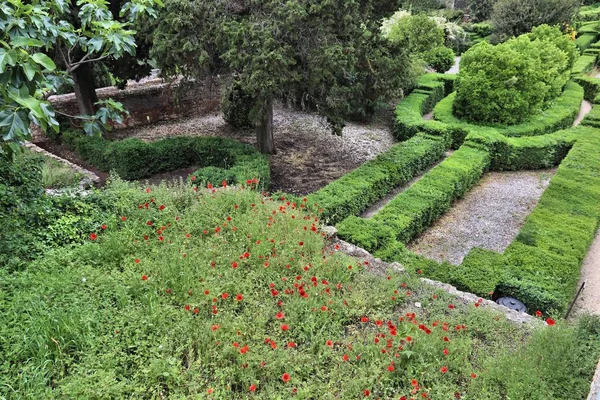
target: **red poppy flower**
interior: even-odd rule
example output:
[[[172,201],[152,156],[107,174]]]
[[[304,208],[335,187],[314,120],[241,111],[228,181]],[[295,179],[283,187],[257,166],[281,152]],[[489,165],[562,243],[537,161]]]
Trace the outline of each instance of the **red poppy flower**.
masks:
[[[303,246],[304,245],[304,241],[303,243],[302,241],[298,243],[300,245],[298,246]]]
[[[250,346],[246,345],[240,349],[240,353],[243,354],[244,354],[249,351],[249,347]]]
[[[124,216],[122,216],[121,219],[122,221],[126,221],[126,217]]]
[[[344,362],[350,361],[349,360],[349,356],[346,354],[344,354],[343,357],[342,356]]]
[[[146,225],[151,226],[153,225],[153,222],[149,220],[149,221],[146,222]]]
[[[185,311],[189,311],[190,309],[190,305],[185,305],[184,307]]]
[[[477,374],[475,373],[471,373],[471,378],[475,379],[477,376]]]
[[[450,309],[455,309],[455,306],[453,304],[449,304],[448,307]]]
[[[91,233],[90,236],[89,236],[92,241],[96,240],[97,239],[97,235],[95,233]]]
[[[440,368],[440,372],[444,374],[448,372],[448,368],[445,366],[444,366]]]
[[[159,205],[159,210],[161,211],[165,209],[165,205],[161,205],[160,207]]]
[[[388,371],[393,372],[395,369],[394,365],[392,364],[390,364],[387,368]]]
[[[238,267],[238,263],[234,261],[231,265],[233,269],[236,269]]]
[[[550,318],[548,318],[547,317],[546,322],[548,326],[552,326],[556,324],[556,321]]]
[[[366,389],[363,392],[364,396],[366,397],[370,396],[371,393],[370,390]]]
[[[367,323],[369,320],[369,318],[365,316],[361,317],[361,322],[363,323]]]
[[[449,342],[450,341],[448,337],[446,336],[444,336],[443,339],[445,342]]]
[[[289,348],[293,348],[297,346],[294,342],[288,342],[288,346]]]
[[[333,342],[331,340],[327,340],[326,343],[327,346],[332,347],[333,347]]]
[[[243,295],[241,294],[237,294],[236,297],[236,299],[238,302],[243,300]]]
[[[144,281],[146,281],[148,278],[148,276],[146,275],[142,275],[141,279]]]
[[[249,391],[254,392],[256,390],[256,386],[255,384],[251,384],[249,388]]]
[[[540,317],[542,316],[542,312],[538,310],[535,312],[536,317]]]
[[[327,312],[327,307],[326,306],[322,306],[321,309],[321,311],[325,312],[326,310]]]
[[[290,375],[288,373],[284,373],[281,378],[285,383],[289,382],[290,379]]]
[[[221,295],[222,299],[227,299],[229,295],[228,293],[224,293]]]
[[[449,354],[449,350],[445,348],[443,351],[443,354],[446,356],[450,355]]]
[[[276,315],[276,319],[283,319],[285,316],[285,314],[281,312],[278,312]]]
[[[199,309],[198,308],[194,308],[193,312],[194,314],[198,314],[199,313]]]
[[[418,385],[418,381],[416,379],[412,379],[414,380],[411,380],[411,384],[413,387],[417,387]]]
[[[287,324],[283,324],[282,323],[281,328],[283,331],[287,331],[289,330],[289,326]]]
[[[213,325],[212,324],[211,330],[214,331],[218,330],[219,329],[219,325],[215,325],[217,324]]]

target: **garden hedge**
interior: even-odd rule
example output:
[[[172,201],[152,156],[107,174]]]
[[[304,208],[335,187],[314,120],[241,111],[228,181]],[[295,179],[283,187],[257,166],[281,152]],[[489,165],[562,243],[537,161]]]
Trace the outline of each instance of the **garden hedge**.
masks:
[[[444,123],[449,129],[493,134],[496,132],[508,137],[514,137],[543,135],[557,130],[566,128],[571,126],[579,113],[581,102],[584,96],[584,89],[578,84],[574,82],[568,82],[565,86],[562,94],[554,100],[549,108],[525,122],[520,124],[509,126],[486,126],[473,124],[462,120],[454,115],[452,110],[456,92],[452,93],[437,104],[434,109],[434,116],[435,120]]]
[[[582,75],[587,73],[591,71],[594,67],[598,56],[594,55],[585,54],[580,56],[576,62],[572,70],[572,76]]]
[[[419,134],[405,142],[394,145],[391,149],[379,155],[374,159],[326,186],[320,190],[308,196],[308,205],[316,204],[316,208],[321,210],[321,219],[328,223],[334,224],[351,215],[358,215],[376,201],[382,198],[394,187],[405,184],[417,175],[442,157],[449,147],[449,143],[446,137],[436,137],[422,134]]]
[[[594,5],[581,7],[579,12],[578,19],[581,21],[595,21],[600,20],[600,3]]]
[[[592,77],[586,76],[576,76],[573,80],[583,87],[584,91],[584,97],[586,101],[594,102],[595,98],[600,94],[600,79]],[[600,51],[600,49],[596,50]]]
[[[351,216],[337,225],[339,236],[372,251],[391,243],[395,240],[406,243],[422,232],[449,209],[454,201],[462,196],[474,185],[478,182],[483,174],[489,168],[490,159],[487,151],[476,147],[464,145],[445,160],[426,174],[422,178],[396,197],[369,220]]]
[[[596,32],[590,32],[588,33],[584,33],[575,40],[575,43],[581,52],[585,51],[588,48],[599,39],[600,33]]]
[[[109,141],[97,136],[90,136],[78,135],[67,140],[82,158],[103,171],[114,171],[123,179],[132,180],[146,178],[154,174],[175,170],[191,166],[197,166],[202,168],[194,174],[200,177],[207,175],[202,172],[203,167],[215,167],[227,170],[230,184],[241,183],[254,178],[260,179],[259,188],[268,188],[270,177],[268,159],[251,146],[230,139],[214,137],[179,137],[169,138],[153,142],[145,142],[134,138],[130,138],[118,141]],[[220,181],[211,183],[220,184]]]

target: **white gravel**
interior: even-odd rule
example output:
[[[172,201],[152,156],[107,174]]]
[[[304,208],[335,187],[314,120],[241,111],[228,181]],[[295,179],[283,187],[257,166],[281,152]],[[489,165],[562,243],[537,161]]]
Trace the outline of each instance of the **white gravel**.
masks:
[[[428,258],[440,261],[447,261],[456,265],[460,264],[471,249],[478,247],[500,252],[504,251],[517,235],[526,218],[536,205],[557,169],[551,170],[508,172],[494,172],[486,174],[477,187],[473,188],[464,199],[460,200],[424,234],[409,244],[411,250]]]

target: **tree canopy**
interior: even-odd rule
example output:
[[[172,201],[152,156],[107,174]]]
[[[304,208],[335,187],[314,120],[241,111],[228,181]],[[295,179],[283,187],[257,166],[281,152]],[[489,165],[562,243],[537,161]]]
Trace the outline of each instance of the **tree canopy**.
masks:
[[[155,4],[161,5],[160,0],[135,0],[124,4],[120,11],[125,21],[115,21],[105,0],[79,0],[75,6],[61,0],[35,0],[26,2],[19,0],[6,0],[0,6],[0,126],[2,133],[0,153],[11,154],[18,149],[20,142],[30,137],[30,123],[38,124],[44,129],[60,130],[56,115],[47,99],[70,74],[85,65],[111,57],[117,59],[126,53],[135,54],[136,46],[133,36],[136,32],[128,28],[139,15],[156,16]],[[120,119],[119,113],[123,112],[121,105],[110,100],[102,103],[96,114],[85,117],[85,128],[88,133],[96,132],[112,118]],[[48,54],[53,52],[61,58],[65,71],[60,71]],[[62,16],[74,13],[77,17],[77,25]]]
[[[415,76],[407,50],[386,41],[380,34],[373,0],[332,0],[320,2],[299,0],[283,3],[273,0],[224,1],[216,0],[174,0],[167,3],[157,30],[152,54],[165,74],[174,75],[181,73],[194,78],[225,72],[233,74],[236,88],[251,97],[250,118],[256,125],[258,144],[262,152],[270,153],[274,151],[272,132],[272,101],[278,98],[302,103],[326,116],[336,132],[341,132],[344,118],[352,114],[368,114],[392,91],[407,87],[414,81]]]

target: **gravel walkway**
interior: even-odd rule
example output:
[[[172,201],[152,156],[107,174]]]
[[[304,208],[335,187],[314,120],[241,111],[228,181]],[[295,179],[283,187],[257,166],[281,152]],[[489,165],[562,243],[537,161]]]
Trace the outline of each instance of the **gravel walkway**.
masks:
[[[453,67],[452,65],[451,69],[446,72],[446,74],[458,74],[459,72],[459,68],[461,57],[455,57],[455,61]]]
[[[396,142],[390,130],[391,124],[387,121],[378,121],[367,124],[347,123],[341,137],[332,135],[324,118],[312,113],[301,112],[277,106],[274,111],[274,134],[277,154],[270,157],[271,165],[272,191],[280,190],[292,194],[304,195],[319,189],[391,147]],[[251,144],[256,142],[253,131],[235,130],[224,121],[221,115],[209,115],[164,122],[155,125],[138,127],[128,130],[115,132],[120,136],[131,136],[146,140],[155,140],[166,137],[179,135],[192,136],[213,136],[230,137]]]
[[[591,112],[592,108],[592,104],[588,101],[587,100],[583,100],[581,106],[580,111],[576,119],[573,124],[573,126],[578,126],[583,120],[588,113]]]
[[[411,250],[426,257],[439,261],[447,261],[458,266],[472,248],[478,247],[503,252],[517,235],[525,219],[534,208],[548,185],[556,169],[551,170],[508,172],[494,172],[485,175],[480,184],[469,192],[464,199],[460,200],[424,234],[408,245]]]
[[[579,315],[585,313],[590,313],[600,315],[600,233],[599,231],[583,263],[581,271],[581,278],[577,288],[585,281],[586,285],[580,296],[574,306],[573,311],[573,315]]]

